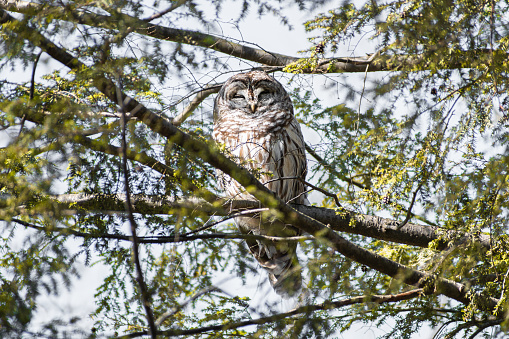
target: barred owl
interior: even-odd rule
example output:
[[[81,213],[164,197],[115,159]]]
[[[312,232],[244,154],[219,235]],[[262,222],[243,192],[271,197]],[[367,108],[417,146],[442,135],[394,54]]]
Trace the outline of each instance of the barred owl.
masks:
[[[300,126],[294,116],[291,99],[281,84],[263,71],[253,71],[232,76],[222,87],[214,102],[214,122],[213,139],[219,144],[224,145],[232,158],[241,165],[257,173],[261,182],[285,202],[308,204],[304,183],[295,177],[305,178],[307,169],[304,142]],[[262,267],[268,271],[271,284],[276,292],[284,297],[295,296],[301,287],[302,280],[296,253],[297,242],[262,240],[246,240],[249,249]],[[275,221],[261,220],[259,215],[252,217],[238,217],[234,220],[242,233],[286,237],[300,235],[300,231],[294,226]],[[256,199],[247,192],[234,180],[222,173],[218,173],[220,184],[229,198],[253,200]]]

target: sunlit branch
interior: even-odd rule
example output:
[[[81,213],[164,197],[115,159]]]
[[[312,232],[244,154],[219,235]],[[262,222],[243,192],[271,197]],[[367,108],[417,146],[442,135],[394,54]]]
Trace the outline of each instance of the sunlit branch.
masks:
[[[483,234],[474,237],[450,230],[442,230],[436,227],[408,223],[402,227],[398,229],[398,221],[374,216],[352,213],[345,210],[341,211],[319,207],[294,204],[291,206],[298,211],[320,221],[332,229],[337,231],[366,236],[373,238],[427,248],[431,241],[437,242],[437,250],[446,249],[450,242],[465,242],[470,241],[478,243],[486,249],[491,248],[489,235]],[[213,203],[197,198],[189,198],[177,199],[170,197],[155,196],[133,195],[132,200],[133,212],[143,214],[170,214],[180,210],[185,210],[193,214],[205,213],[206,215],[227,216],[245,215],[260,213],[259,202],[250,200],[239,200],[219,199]],[[63,194],[52,197],[54,202],[60,205],[60,209],[70,212],[83,210],[107,213],[122,213],[125,196],[121,194],[109,195]]]
[[[180,126],[193,112],[200,104],[204,100],[210,95],[218,92],[221,86],[212,86],[214,87],[204,89],[198,92],[189,104],[185,107],[183,111],[172,120],[172,124],[176,126]]]
[[[427,70],[430,66],[425,62],[426,56],[422,54],[408,55],[383,55],[379,53],[358,57],[346,57],[318,59],[315,66],[306,66],[302,67],[298,64],[304,59],[263,50],[242,44],[213,35],[194,31],[167,27],[155,24],[121,13],[110,13],[113,15],[103,15],[89,12],[71,11],[70,6],[62,9],[62,15],[59,19],[96,27],[116,30],[120,27],[128,27],[133,32],[165,41],[170,41],[210,49],[231,56],[269,66],[280,67],[291,66],[288,71],[297,71],[303,73],[332,73],[351,72],[402,71],[406,70],[413,71],[419,66],[419,70]],[[457,51],[458,56],[452,59],[448,53],[448,58],[443,60],[442,69],[453,69],[464,68],[472,62],[484,56],[490,57],[494,54],[508,55],[503,51],[495,51],[488,49],[467,51]],[[0,8],[33,16],[38,5],[34,4],[27,6],[12,0],[4,0],[4,4],[0,4]]]
[[[300,314],[310,314],[317,311],[324,310],[330,310],[337,309],[355,304],[366,303],[380,304],[398,302],[419,297],[423,295],[423,288],[413,290],[394,295],[367,295],[350,298],[338,301],[329,301],[316,305],[310,305],[302,306],[288,312],[273,315],[245,321],[236,322],[232,322],[220,325],[205,326],[200,328],[185,330],[172,329],[158,332],[158,334],[166,336],[177,336],[198,334],[213,331],[225,331],[252,325],[258,325],[270,323],[288,318]],[[143,336],[147,334],[146,332],[137,332],[118,337],[120,339],[135,338]]]

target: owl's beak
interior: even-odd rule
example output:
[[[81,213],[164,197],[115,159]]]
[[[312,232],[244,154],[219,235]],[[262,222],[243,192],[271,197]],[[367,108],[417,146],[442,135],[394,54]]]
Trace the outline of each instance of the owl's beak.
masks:
[[[257,107],[257,103],[255,102],[251,102],[249,105],[252,112],[254,113],[256,111]]]

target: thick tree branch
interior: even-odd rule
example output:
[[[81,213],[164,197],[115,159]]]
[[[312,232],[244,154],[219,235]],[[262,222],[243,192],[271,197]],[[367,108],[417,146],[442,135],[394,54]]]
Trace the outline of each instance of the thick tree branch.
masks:
[[[422,70],[429,69],[430,65],[425,63],[427,56],[422,54],[410,55],[379,55],[379,53],[360,57],[330,58],[318,59],[313,66],[298,67],[293,70],[291,69],[304,59],[271,52],[241,44],[216,36],[195,31],[172,28],[154,24],[122,13],[112,13],[115,15],[103,15],[89,12],[75,11],[71,13],[69,9],[62,9],[62,15],[59,19],[96,27],[116,30],[120,27],[128,27],[133,32],[165,41],[169,41],[196,46],[217,51],[225,54],[261,64],[276,67],[285,67],[290,66],[287,70],[305,73],[327,73],[393,71],[398,70],[412,71],[417,69]],[[450,53],[440,66],[445,69],[468,68],[471,63],[485,56],[490,57],[494,53],[508,55],[503,51],[494,51],[487,49],[457,52],[455,57],[451,57]],[[27,6],[25,2],[10,0],[3,0],[3,5],[0,1],[0,8],[30,15],[36,14],[35,8],[39,5],[31,3]]]
[[[482,297],[474,292],[469,292],[465,286],[450,280],[432,276],[428,273],[418,271],[363,248],[349,241],[317,220],[299,212],[276,196],[247,170],[242,168],[222,154],[214,147],[194,138],[176,127],[164,118],[152,112],[134,99],[122,93],[121,100],[124,104],[127,111],[147,125],[150,129],[183,148],[192,156],[199,158],[227,174],[248,190],[263,206],[280,211],[282,222],[293,225],[310,234],[327,240],[328,245],[342,255],[391,277],[397,278],[406,284],[421,287],[432,283],[432,289],[434,293],[443,294],[464,304],[469,304],[472,298],[476,299],[480,309],[490,311],[496,308],[498,300],[488,297]],[[35,30],[21,23],[4,11],[0,9],[0,22],[17,22],[15,33],[22,36],[54,58],[77,72],[87,68],[84,64],[65,51],[54,44]],[[117,102],[115,84],[102,74],[96,74],[92,81],[95,87],[113,102]]]
[[[321,222],[336,231],[361,235],[377,239],[427,248],[430,242],[435,241],[437,250],[444,250],[451,242],[462,243],[468,241],[475,241],[486,249],[490,249],[490,239],[488,235],[481,234],[476,238],[451,230],[444,230],[434,226],[427,226],[409,223],[398,229],[398,221],[380,217],[318,207],[292,204],[295,210]],[[259,208],[259,202],[247,200],[236,200],[218,199],[213,204],[198,198],[176,199],[169,197],[135,195],[131,198],[134,212],[144,214],[170,214],[177,210],[186,210],[192,213],[204,213],[210,215],[224,216],[243,211]],[[53,197],[56,203],[60,204],[60,209],[71,211],[82,210],[122,213],[125,195],[101,195],[65,194]]]

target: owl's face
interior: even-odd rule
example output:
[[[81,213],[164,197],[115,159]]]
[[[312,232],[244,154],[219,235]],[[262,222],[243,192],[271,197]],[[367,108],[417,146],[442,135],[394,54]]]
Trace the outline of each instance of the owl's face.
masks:
[[[293,111],[291,101],[288,95],[280,83],[262,71],[250,71],[252,72],[238,74],[232,77],[224,84],[215,100],[214,117],[216,119],[226,114],[233,112],[237,113],[241,112],[247,117],[255,118],[269,112],[274,112],[278,110]]]

